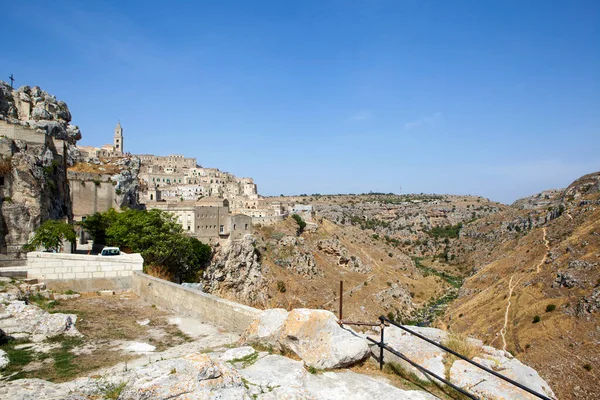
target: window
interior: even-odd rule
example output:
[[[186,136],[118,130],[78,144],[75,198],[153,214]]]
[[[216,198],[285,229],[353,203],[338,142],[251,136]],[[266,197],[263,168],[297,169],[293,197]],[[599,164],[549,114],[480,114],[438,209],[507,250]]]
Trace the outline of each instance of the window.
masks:
[[[224,233],[224,226],[222,225],[221,224],[219,229],[220,233]]]
[[[236,224],[234,224],[233,227],[234,230],[236,230]]]
[[[244,230],[247,230],[248,228],[248,224],[245,224],[244,226]]]

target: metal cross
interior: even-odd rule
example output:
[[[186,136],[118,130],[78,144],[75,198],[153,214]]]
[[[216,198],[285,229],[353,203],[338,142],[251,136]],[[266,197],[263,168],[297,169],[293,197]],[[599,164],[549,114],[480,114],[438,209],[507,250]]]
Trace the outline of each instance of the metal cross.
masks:
[[[11,82],[11,89],[13,89],[13,84],[15,80],[13,75],[11,72],[11,76],[10,74],[9,78]]]

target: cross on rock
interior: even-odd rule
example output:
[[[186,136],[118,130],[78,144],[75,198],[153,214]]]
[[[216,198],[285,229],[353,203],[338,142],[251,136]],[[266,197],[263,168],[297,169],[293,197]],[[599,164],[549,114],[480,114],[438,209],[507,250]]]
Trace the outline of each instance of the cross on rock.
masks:
[[[15,80],[13,75],[11,72],[11,76],[10,74],[9,78],[11,82],[11,89],[13,88],[13,84]]]

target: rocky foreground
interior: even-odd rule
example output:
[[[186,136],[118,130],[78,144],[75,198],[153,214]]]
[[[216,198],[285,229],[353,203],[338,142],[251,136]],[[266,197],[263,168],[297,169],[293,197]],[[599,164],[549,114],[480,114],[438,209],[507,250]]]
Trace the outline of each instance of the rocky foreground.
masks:
[[[391,384],[386,378],[360,374],[345,368],[368,360],[372,353],[378,354],[378,348],[369,346],[366,335],[339,325],[334,314],[324,310],[296,309],[289,312],[283,309],[270,309],[261,313],[246,330],[241,337],[212,327],[204,328],[204,334],[193,341],[156,353],[151,350],[142,357],[65,383],[54,383],[38,379],[22,379],[0,383],[0,398],[19,399],[228,399],[435,399],[431,393],[419,390],[403,390]],[[395,327],[387,327],[385,331],[387,344],[440,375],[483,398],[498,399],[528,399],[533,397],[461,361],[450,359],[436,347],[423,342]],[[18,293],[12,290],[1,293],[3,301],[0,318],[0,328],[5,329],[9,341],[16,337],[36,342],[58,335],[82,335],[75,329],[75,315],[49,313],[21,299],[20,293],[35,291],[39,296],[44,294],[43,286],[23,284],[18,287]],[[552,398],[554,394],[546,382],[531,368],[523,364],[509,353],[486,346],[478,340],[465,339],[472,350],[475,360]],[[448,333],[437,329],[412,327],[433,340],[447,344],[451,338]],[[398,364],[402,368],[427,384],[427,378],[387,352],[384,360]],[[138,343],[139,347],[154,349],[151,345]],[[6,364],[0,366],[0,376]]]

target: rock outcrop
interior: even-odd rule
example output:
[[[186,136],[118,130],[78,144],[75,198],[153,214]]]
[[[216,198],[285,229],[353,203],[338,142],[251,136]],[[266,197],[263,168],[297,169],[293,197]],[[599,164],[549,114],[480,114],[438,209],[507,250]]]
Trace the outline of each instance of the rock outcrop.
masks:
[[[452,358],[445,351],[409,333],[394,326],[385,327],[385,343],[408,358],[438,375],[482,398],[499,399],[534,399],[535,397],[520,389],[482,370],[463,360]],[[522,363],[507,352],[483,345],[481,341],[467,337],[465,346],[471,346],[476,354],[473,360],[550,398],[555,398],[553,391],[534,369]],[[449,340],[449,334],[439,329],[411,326],[410,329],[438,343],[443,344]],[[423,381],[431,379],[405,361],[386,350],[384,354],[384,360],[396,362]],[[379,347],[372,346],[372,351],[378,355]],[[380,339],[374,335],[375,340]]]
[[[15,90],[10,87],[6,82],[0,81],[0,119],[12,124],[19,125],[58,139],[64,140],[73,146],[81,137],[81,133],[78,127],[70,124],[71,120],[71,114],[66,103],[56,99],[56,97],[36,87],[23,86]]]
[[[101,398],[135,399],[244,400],[259,399],[264,400],[297,399],[314,400],[361,399],[380,399],[435,400],[435,396],[419,390],[403,390],[389,384],[386,379],[377,379],[349,371],[312,374],[307,371],[302,363],[282,356],[256,352],[252,362],[238,362],[234,359],[226,361],[217,354],[193,353],[180,357],[153,362],[143,366],[115,371],[101,377],[80,378],[70,382],[54,383],[38,379],[24,379],[8,382],[0,386],[0,397],[10,399],[37,400],[59,399],[64,400],[89,400]]]
[[[81,137],[79,128],[70,124],[71,115],[66,104],[39,88],[25,86],[13,91],[7,83],[0,81],[0,131],[3,135],[0,139],[0,253],[13,257],[20,257],[22,253],[22,246],[27,243],[32,232],[46,219],[72,219],[72,210],[66,171],[72,160],[74,145]]]
[[[281,267],[294,272],[297,274],[310,279],[323,276],[323,272],[316,264],[314,256],[309,250],[304,247],[305,243],[303,238],[294,236],[285,236],[277,241],[273,247],[273,263]]]
[[[369,354],[369,349],[365,340],[348,328],[340,327],[334,314],[325,310],[296,309],[289,312],[282,309],[264,311],[248,328],[241,339],[250,344],[254,343],[272,347],[279,350],[292,352],[300,357],[306,365],[319,369],[332,368],[339,368],[352,365],[365,359]]]
[[[259,261],[255,246],[256,238],[251,235],[246,235],[242,240],[230,240],[223,246],[216,249],[211,263],[204,273],[204,290],[208,293],[216,294],[222,297],[230,298],[248,305],[262,305],[266,302],[268,283],[263,274],[263,267]]]
[[[338,239],[325,239],[318,242],[317,248],[324,253],[330,256],[336,257],[338,265],[342,266],[352,271],[362,273],[367,273],[372,271],[372,267],[369,265],[362,262],[361,258],[355,255],[350,255],[347,249],[342,245]]]

